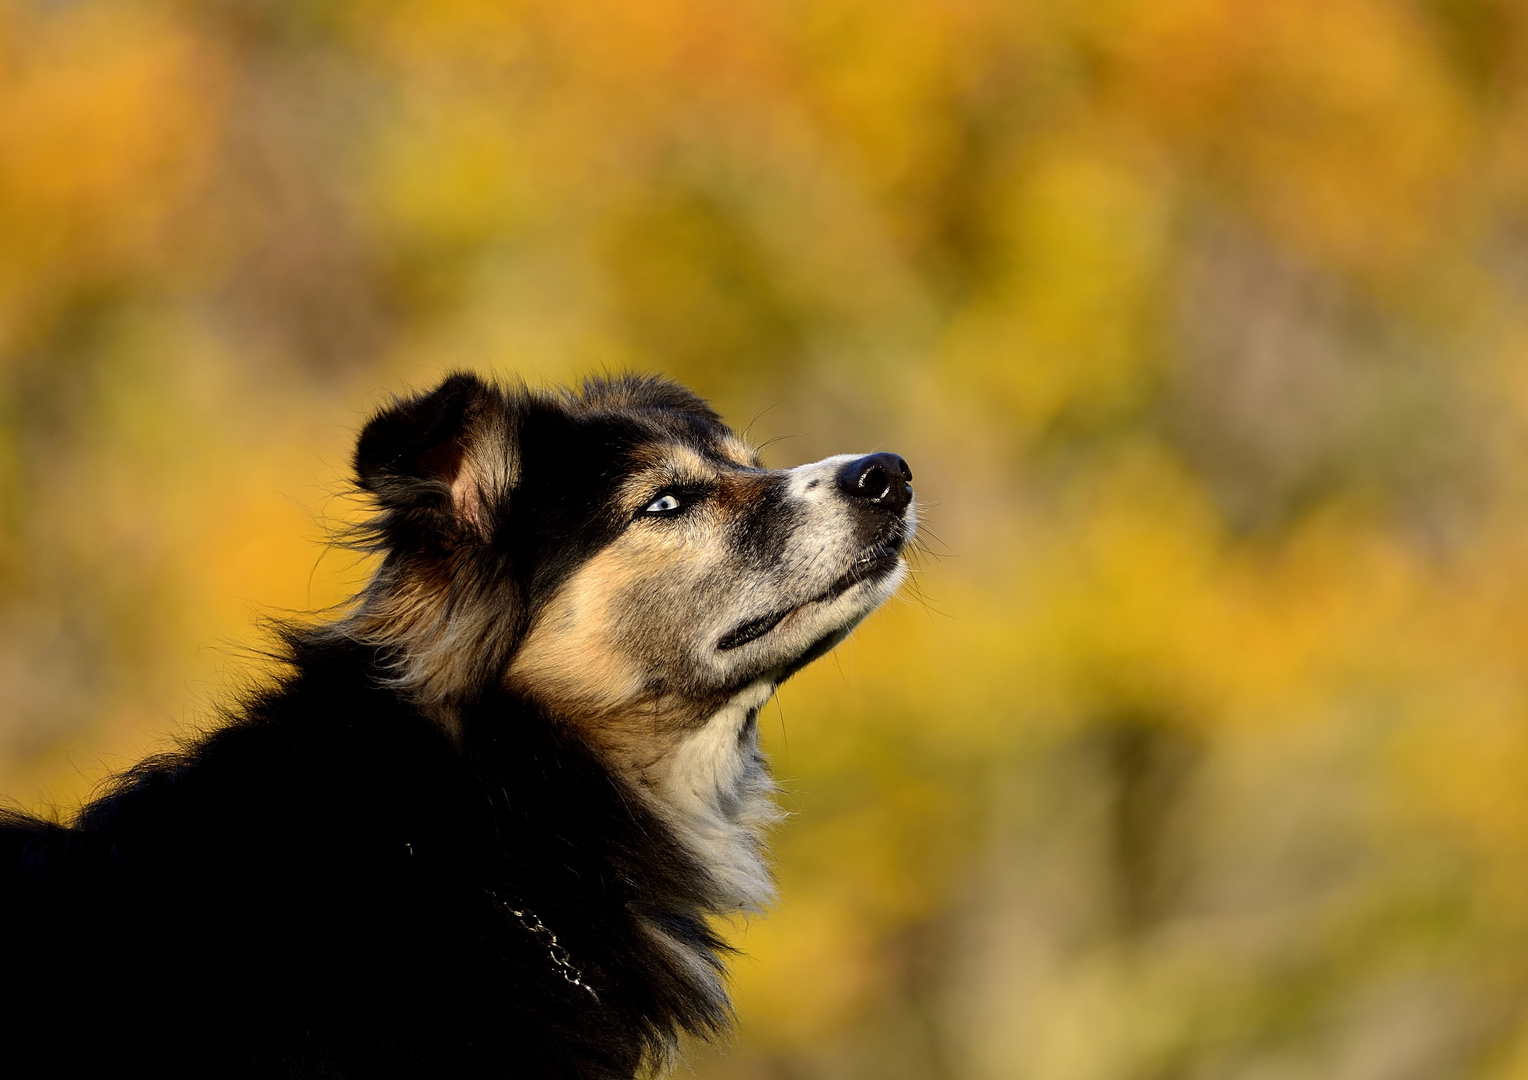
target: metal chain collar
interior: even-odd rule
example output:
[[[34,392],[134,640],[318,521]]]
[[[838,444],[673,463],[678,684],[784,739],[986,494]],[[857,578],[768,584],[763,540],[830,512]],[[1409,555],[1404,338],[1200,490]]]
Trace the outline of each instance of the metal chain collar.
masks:
[[[582,974],[572,961],[571,954],[558,940],[556,936],[534,913],[516,908],[493,892],[488,890],[488,895],[507,913],[515,917],[522,927],[543,943],[553,965],[568,983],[587,992],[598,1002],[598,993],[583,980]]]

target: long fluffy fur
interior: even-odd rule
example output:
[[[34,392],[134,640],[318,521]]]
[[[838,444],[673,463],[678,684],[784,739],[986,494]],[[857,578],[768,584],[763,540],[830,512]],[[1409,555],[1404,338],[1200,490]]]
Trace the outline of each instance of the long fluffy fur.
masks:
[[[780,491],[819,484],[764,471],[703,402],[670,382],[636,379],[592,383],[579,394],[543,394],[455,375],[430,394],[398,400],[369,423],[357,444],[356,477],[377,508],[363,535],[381,563],[349,615],[329,626],[286,628],[280,645],[288,674],[242,704],[219,730],[122,774],[69,825],[0,810],[0,917],[9,934],[0,986],[0,1052],[11,1075],[98,1075],[135,1070],[158,1077],[504,1077],[615,1080],[662,1068],[681,1033],[717,1034],[731,1015],[721,976],[728,951],[707,920],[764,905],[772,894],[762,835],[778,815],[757,734],[757,712],[779,681],[836,640],[900,581],[894,552],[911,533],[910,494],[782,509]],[[842,565],[814,584],[767,552],[812,540],[830,514]],[[733,607],[772,592],[792,593],[777,647],[760,641]],[[683,497],[700,508],[683,520],[642,510],[654,485],[678,471],[711,493]],[[738,598],[703,606],[727,582]]]

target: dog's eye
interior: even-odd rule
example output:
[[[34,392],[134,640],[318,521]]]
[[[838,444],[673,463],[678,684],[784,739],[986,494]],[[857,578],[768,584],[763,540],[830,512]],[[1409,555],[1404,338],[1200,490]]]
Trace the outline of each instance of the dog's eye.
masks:
[[[672,513],[682,508],[681,500],[674,493],[665,493],[654,500],[644,508],[644,513],[659,515]]]

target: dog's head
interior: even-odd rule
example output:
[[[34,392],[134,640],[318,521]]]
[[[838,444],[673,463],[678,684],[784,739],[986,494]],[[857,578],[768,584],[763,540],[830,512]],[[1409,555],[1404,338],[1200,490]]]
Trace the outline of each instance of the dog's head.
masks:
[[[578,393],[551,394],[490,385],[470,375],[454,375],[433,392],[396,402],[366,425],[354,462],[362,486],[379,504],[371,535],[386,557],[359,620],[371,636],[394,649],[400,681],[427,703],[458,700],[497,678],[559,715],[585,724],[618,719],[636,709],[680,726],[696,723],[749,685],[779,682],[828,649],[897,588],[907,572],[901,554],[915,531],[911,472],[896,454],[843,455],[788,470],[768,470],[701,399],[669,381],[634,378],[590,382]]]
[[[357,477],[378,505],[368,539],[385,557],[354,614],[334,629],[383,648],[398,688],[459,736],[465,704],[492,687],[523,699],[574,732],[662,816],[694,856],[713,910],[762,907],[773,893],[762,855],[762,830],[778,816],[757,733],[757,712],[780,682],[830,648],[900,585],[915,522],[910,469],[894,454],[843,455],[788,470],[771,470],[695,395],[667,381],[633,378],[588,382],[580,392],[555,394],[489,385],[470,375],[454,375],[431,393],[396,402],[365,427],[356,454]]]

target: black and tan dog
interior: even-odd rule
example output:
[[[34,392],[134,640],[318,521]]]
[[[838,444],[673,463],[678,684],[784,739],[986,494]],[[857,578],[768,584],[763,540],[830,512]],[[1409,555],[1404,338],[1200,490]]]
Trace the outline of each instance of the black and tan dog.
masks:
[[[341,622],[285,632],[289,674],[205,738],[131,769],[68,825],[0,813],[0,910],[6,937],[0,969],[3,1070],[9,1076],[512,1077],[625,1078],[664,1066],[681,1031],[710,1035],[727,1023],[722,945],[707,918],[766,905],[772,893],[761,836],[777,815],[757,733],[757,713],[781,681],[832,647],[900,585],[915,524],[909,469],[895,454],[845,455],[784,471],[769,471],[699,398],[667,381],[635,379],[590,382],[580,393],[536,393],[455,375],[431,393],[394,403],[363,430],[354,459],[360,485],[376,505],[365,539],[383,556],[373,579]]]

